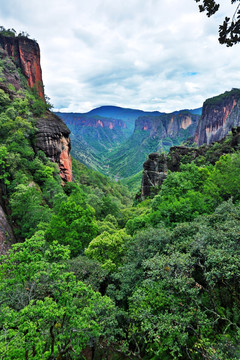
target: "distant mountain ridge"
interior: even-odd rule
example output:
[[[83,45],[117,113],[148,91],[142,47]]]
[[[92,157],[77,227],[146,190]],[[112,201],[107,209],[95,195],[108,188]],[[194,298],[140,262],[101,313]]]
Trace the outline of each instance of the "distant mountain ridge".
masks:
[[[84,164],[94,169],[118,178],[127,177],[141,171],[143,163],[149,152],[161,150],[166,152],[171,146],[180,144],[181,141],[186,140],[189,136],[193,136],[197,126],[197,122],[201,108],[197,109],[176,111],[170,114],[164,113],[157,111],[150,112],[136,109],[131,109],[114,106],[103,106],[92,110],[87,113],[64,113],[58,112],[54,113],[64,121],[71,131],[72,155]]]
[[[130,129],[134,130],[135,122],[136,119],[140,116],[144,116],[148,115],[157,116],[163,114],[162,112],[156,111],[145,111],[136,109],[124,108],[116,106],[102,106],[92,110],[85,114],[85,115],[89,116],[90,115],[98,115],[103,117],[107,117],[124,120],[127,124]]]
[[[116,149],[112,151],[111,155],[108,160],[110,172],[120,177],[128,177],[137,173],[142,170],[142,165],[146,158],[150,152],[168,152],[171,146],[179,145],[184,141],[194,136],[200,116],[201,115],[193,114],[188,110],[184,110],[168,114],[162,114],[158,116],[142,116],[137,119],[135,123],[135,128],[133,133],[128,140]]]

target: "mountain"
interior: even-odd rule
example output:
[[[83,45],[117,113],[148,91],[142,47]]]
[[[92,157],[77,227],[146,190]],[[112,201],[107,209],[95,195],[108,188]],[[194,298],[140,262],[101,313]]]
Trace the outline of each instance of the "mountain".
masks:
[[[156,111],[151,112],[139,110],[135,109],[123,108],[115,106],[101,106],[103,107],[96,108],[87,113],[89,115],[98,115],[103,117],[107,117],[111,118],[120,119],[124,120],[126,123],[128,128],[133,131],[134,129],[135,124],[135,120],[140,116],[148,115],[157,116],[163,113]]]
[[[72,176],[70,152],[71,145],[69,137],[70,131],[62,120],[48,110],[48,105],[45,101],[41,67],[40,62],[40,51],[39,46],[36,41],[23,36],[14,37],[10,36],[4,36],[0,33],[0,52],[2,76],[0,86],[2,93],[9,97],[11,101],[18,99],[25,99],[26,103],[29,101],[25,98],[32,96],[33,98],[29,100],[30,106],[34,116],[37,129],[35,137],[35,151],[42,150],[52,161],[57,163],[63,181],[71,181]],[[20,91],[20,95],[16,93]]]
[[[87,113],[66,113],[56,112],[55,114],[59,116],[64,121],[71,131],[72,153],[74,157],[86,165],[94,169],[117,178],[122,177],[127,177],[141,171],[142,165],[146,155],[150,152],[160,150],[166,151],[173,145],[179,144],[190,136],[193,136],[197,126],[196,122],[201,112],[201,108],[192,110],[188,110],[176,111],[171,114],[161,113],[157,111],[151,112],[145,112],[141,110],[123,108],[112,106],[102,106],[102,107],[94,109]]]
[[[102,154],[107,153],[127,139],[132,131],[127,126],[126,122],[120,119],[95,115],[75,113],[64,113],[56,112],[55,114],[59,116],[65,123],[71,131],[72,153],[74,157],[84,164],[96,170],[104,172],[104,164],[102,160]]]
[[[102,173],[109,174],[109,169],[108,160],[111,156],[111,152],[117,147],[126,142],[126,140],[133,134],[136,119],[140,116],[147,115],[161,115],[161,112],[145,112],[141,110],[123,108],[112,106],[104,106],[94,109],[87,113],[68,113],[56,112],[54,113],[62,119],[71,131],[72,155],[81,162],[86,165],[95,170],[101,171]]]
[[[193,114],[189,109],[168,114],[162,114],[158,116],[143,116],[138,118],[135,123],[135,128],[133,133],[127,141],[112,152],[108,159],[109,172],[115,174],[115,176],[126,177],[138,173],[142,168],[142,164],[150,152],[163,151],[168,151],[171,146],[180,144],[185,140],[194,135],[200,115]]]
[[[231,91],[227,91],[224,93],[212,98],[208,99],[204,102],[203,107],[202,116],[197,127],[195,135],[195,141],[199,146],[203,144],[210,144],[213,142],[218,141],[228,134],[232,127],[240,125],[240,89],[232,89]]]

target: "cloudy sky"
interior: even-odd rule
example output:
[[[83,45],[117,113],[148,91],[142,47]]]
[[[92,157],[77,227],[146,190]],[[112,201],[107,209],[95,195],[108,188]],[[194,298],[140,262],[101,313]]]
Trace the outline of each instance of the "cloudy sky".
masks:
[[[168,112],[181,109],[200,107],[205,99],[221,93],[234,87],[240,87],[240,44],[228,49],[218,43],[218,27],[226,15],[231,16],[234,12],[235,7],[230,0],[219,0],[223,8],[213,17],[209,18],[198,12],[198,7],[194,0],[0,0],[0,24],[7,28],[14,28],[17,32],[25,31],[40,44],[41,52],[41,62],[46,93],[50,98],[55,109],[67,112],[84,112],[101,105],[111,105],[148,110],[156,110]]]

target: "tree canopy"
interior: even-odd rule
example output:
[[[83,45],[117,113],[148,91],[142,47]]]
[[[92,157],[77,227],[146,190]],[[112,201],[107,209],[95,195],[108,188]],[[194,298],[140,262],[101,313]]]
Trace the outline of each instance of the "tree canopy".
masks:
[[[236,8],[232,18],[227,16],[225,18],[222,25],[219,26],[219,39],[220,44],[226,44],[226,46],[230,47],[240,42],[240,3],[239,3]],[[207,16],[209,17],[216,13],[219,9],[220,5],[215,2],[215,0],[194,0],[199,3],[199,8],[200,12],[206,12]],[[240,0],[231,0],[231,4],[235,3]]]

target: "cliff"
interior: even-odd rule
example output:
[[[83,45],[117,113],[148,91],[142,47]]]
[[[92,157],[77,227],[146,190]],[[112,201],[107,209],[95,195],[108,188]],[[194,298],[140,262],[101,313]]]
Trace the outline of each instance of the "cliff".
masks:
[[[136,121],[135,127],[135,131],[143,131],[149,134],[150,137],[158,136],[160,140],[168,137],[173,139],[180,135],[181,131],[188,130],[188,136],[194,135],[199,117],[198,115],[194,115],[187,111],[181,112],[176,112],[169,114],[163,114],[159,116],[150,117],[150,116],[139,117]]]
[[[225,137],[232,128],[240,125],[240,90],[236,89],[232,89],[231,91],[225,93],[207,100],[204,102],[202,116],[200,120],[195,134],[194,139],[198,146],[205,144],[210,144]]]
[[[189,163],[198,159],[204,156],[207,162],[214,164],[219,159],[221,155],[232,152],[233,150],[237,149],[240,143],[240,127],[232,128],[232,134],[227,142],[225,138],[214,144],[207,145],[196,148],[188,148],[184,146],[175,146],[170,148],[168,155],[166,154],[153,153],[149,155],[148,159],[144,162],[141,189],[141,199],[143,200],[148,197],[152,196],[158,192],[164,180],[166,179],[168,171],[179,171],[181,163]]]
[[[86,127],[101,128],[107,128],[111,130],[116,129],[126,129],[127,125],[124,121],[120,119],[110,118],[99,116],[90,116],[79,113],[67,113],[55,112],[55,114],[61,118],[68,126],[74,128],[72,129],[78,130],[78,128]]]
[[[35,88],[40,97],[44,100],[44,95],[41,66],[40,65],[40,51],[39,46],[37,42],[28,38],[22,36],[16,37],[11,37],[0,35],[0,47],[6,52],[7,56],[12,58],[17,66],[20,68],[22,73],[25,77],[30,88]]]
[[[16,90],[22,89],[26,92],[29,88],[36,90],[38,95],[42,98],[45,104],[40,60],[40,51],[39,46],[36,41],[21,36],[17,37],[4,36],[0,34],[0,56],[2,60],[1,68],[3,80],[0,84],[0,88],[9,97],[11,101],[19,97],[25,96],[17,94],[14,90],[10,89],[9,84],[12,84]],[[57,163],[63,182],[72,181],[72,169],[70,153],[71,146],[69,137],[70,131],[60,118],[47,110],[41,117],[35,117],[37,130],[35,137],[35,151],[41,149],[52,161]],[[18,71],[19,67],[27,82],[23,83]],[[38,107],[42,105],[38,102]]]
[[[42,150],[53,162],[57,163],[60,170],[60,175],[64,182],[68,182],[72,180],[72,166],[70,154],[71,146],[70,137],[69,139],[70,131],[61,119],[54,114],[49,111],[42,117],[37,119],[37,123],[36,124],[38,131],[36,134],[36,150]]]

